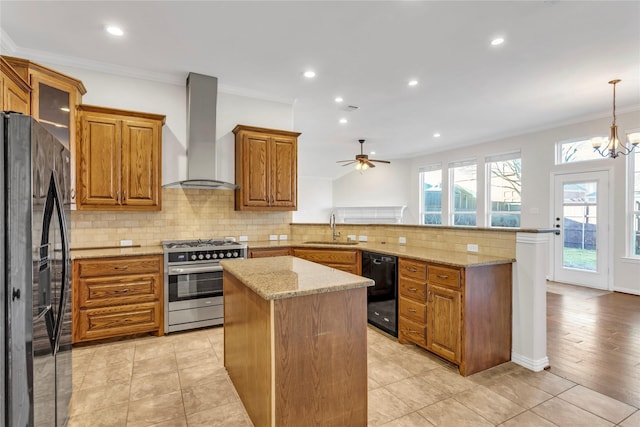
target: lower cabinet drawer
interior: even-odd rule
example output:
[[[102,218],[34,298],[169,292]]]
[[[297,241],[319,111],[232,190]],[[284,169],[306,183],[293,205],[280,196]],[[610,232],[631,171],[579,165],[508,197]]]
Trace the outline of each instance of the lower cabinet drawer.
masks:
[[[401,297],[400,296],[398,303],[398,316],[403,316],[411,320],[420,324],[426,324],[426,308],[425,304],[423,304]]]
[[[425,326],[402,317],[399,317],[399,325],[398,330],[399,338],[402,339],[403,338],[407,340],[415,343],[424,347],[426,344],[426,328]]]
[[[133,304],[156,301],[160,299],[160,285],[158,282],[158,275],[115,276],[79,279],[78,294],[77,299],[81,308],[92,308],[110,305],[122,305]]]
[[[401,277],[398,282],[399,288],[399,295],[403,297],[410,298],[422,302],[426,301],[427,289],[426,283],[422,283],[407,279]]]
[[[77,331],[79,340],[93,340],[131,334],[154,331],[159,329],[162,317],[159,303],[142,303],[144,304],[126,305],[98,308],[79,309],[79,318],[78,327]]]

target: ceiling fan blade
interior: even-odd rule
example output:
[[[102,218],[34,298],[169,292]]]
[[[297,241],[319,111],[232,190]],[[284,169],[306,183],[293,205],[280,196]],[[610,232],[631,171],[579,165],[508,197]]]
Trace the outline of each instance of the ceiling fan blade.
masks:
[[[345,163],[342,165],[340,166],[346,166],[350,165],[354,163],[356,163],[356,161],[349,161],[349,163]]]
[[[379,160],[369,159],[370,162],[377,162],[389,164],[392,162],[384,160]]]
[[[364,164],[365,164],[370,168],[374,168],[375,166],[374,164],[369,161],[365,161]]]
[[[336,161],[336,163],[354,162],[357,160],[350,159],[352,160],[348,160]]]

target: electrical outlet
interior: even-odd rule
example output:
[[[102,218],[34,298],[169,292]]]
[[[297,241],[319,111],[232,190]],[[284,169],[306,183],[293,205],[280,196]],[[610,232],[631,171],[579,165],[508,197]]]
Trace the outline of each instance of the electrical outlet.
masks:
[[[467,251],[470,252],[478,252],[478,245],[476,244],[467,244]]]
[[[248,241],[248,236],[246,236],[242,235],[244,236],[239,236],[239,240],[240,242],[244,242]]]
[[[224,238],[227,240],[229,240],[234,242],[236,241],[235,237],[228,236]]]
[[[270,241],[277,241],[278,239],[278,235],[270,235],[269,238]]]
[[[401,244],[406,244],[406,237],[399,237],[398,241],[400,245]]]
[[[359,237],[359,241],[363,242],[367,242],[368,241],[368,237],[365,235],[360,235]]]
[[[288,235],[286,234],[283,234],[279,235],[279,240],[288,240]]]
[[[133,244],[132,240],[120,240],[120,246],[132,246]]]
[[[347,240],[350,241],[356,241],[356,235],[351,234],[347,236]]]

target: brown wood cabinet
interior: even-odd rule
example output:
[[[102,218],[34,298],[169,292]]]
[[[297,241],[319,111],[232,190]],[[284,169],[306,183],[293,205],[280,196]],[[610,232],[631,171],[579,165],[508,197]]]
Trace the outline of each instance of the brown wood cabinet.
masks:
[[[30,105],[31,88],[27,81],[23,79],[3,57],[0,57],[0,102],[2,103],[0,111],[14,111],[29,115],[31,110]]]
[[[161,162],[162,126],[165,120],[164,115],[137,112],[85,105],[78,106],[79,115],[77,161],[78,169],[78,210],[161,210]]]
[[[300,258],[354,274],[361,275],[361,253],[359,250],[339,249],[304,248],[292,248],[292,255]]]
[[[163,305],[163,257],[155,256],[140,256],[86,259],[75,260],[73,266],[73,343],[130,335],[138,333],[151,332],[159,336],[164,334]]]
[[[64,144],[70,151],[70,177],[71,187],[70,191],[71,203],[71,208],[75,210],[77,197],[76,180],[76,147],[76,123],[77,105],[81,103],[82,97],[86,92],[83,83],[79,80],[25,59],[7,56],[2,57],[31,88],[28,114],[35,118]],[[14,101],[21,103],[18,99]]]
[[[291,248],[288,247],[284,248],[263,248],[249,249],[248,253],[249,253],[248,257],[251,258],[274,257],[279,256],[286,256],[291,255]]]
[[[235,194],[235,210],[267,210],[292,211],[297,209],[297,139],[300,133],[296,132],[261,128],[242,125],[237,125],[233,131],[235,135],[235,179],[240,188]]]
[[[416,260],[399,258],[399,298],[398,339],[400,343],[414,343],[458,365],[461,374],[466,376],[510,360],[511,354],[511,264],[473,266],[464,268],[435,264]]]

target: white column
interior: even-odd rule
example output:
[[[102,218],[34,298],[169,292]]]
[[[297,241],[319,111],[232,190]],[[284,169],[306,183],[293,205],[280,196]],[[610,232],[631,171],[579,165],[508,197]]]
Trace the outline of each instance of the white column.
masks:
[[[539,233],[517,232],[516,237],[516,261],[513,272],[512,333],[512,361],[533,371],[541,371],[550,364],[547,355],[546,302],[546,272],[548,248],[551,233]]]

